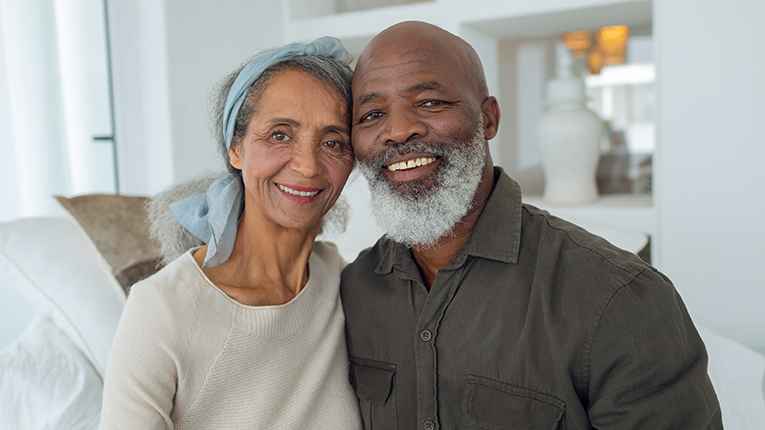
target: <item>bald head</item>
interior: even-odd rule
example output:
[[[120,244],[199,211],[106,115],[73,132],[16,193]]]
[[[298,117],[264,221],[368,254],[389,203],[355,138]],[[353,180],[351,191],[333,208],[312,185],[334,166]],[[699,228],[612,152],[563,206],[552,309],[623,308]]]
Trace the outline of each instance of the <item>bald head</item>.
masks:
[[[420,22],[405,22],[393,26],[380,33],[369,43],[359,58],[354,74],[352,89],[353,103],[353,123],[352,142],[356,157],[369,183],[378,220],[392,239],[425,249],[451,235],[467,238],[493,187],[493,165],[488,147],[488,140],[496,136],[500,113],[496,99],[489,95],[480,59],[474,49],[462,39],[438,27]],[[443,261],[451,261],[454,255],[450,255]]]
[[[434,67],[447,67],[452,70],[458,79],[470,83],[477,99],[483,100],[489,95],[483,68],[479,57],[471,45],[461,38],[441,28],[424,22],[414,21],[407,21],[392,26],[383,31],[371,40],[359,57],[354,73],[361,79],[368,68],[375,68],[392,56],[406,60],[430,63]]]

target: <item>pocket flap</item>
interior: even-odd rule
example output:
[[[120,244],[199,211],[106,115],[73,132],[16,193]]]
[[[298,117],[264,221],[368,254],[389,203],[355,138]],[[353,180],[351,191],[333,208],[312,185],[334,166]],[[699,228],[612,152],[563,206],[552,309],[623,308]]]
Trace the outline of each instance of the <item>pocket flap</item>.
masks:
[[[556,429],[565,411],[565,403],[561,400],[549,395],[473,375],[468,375],[467,384],[463,406],[471,421],[482,424],[490,424],[489,428],[506,429],[514,428],[551,430]]]
[[[358,397],[373,403],[382,404],[386,402],[390,394],[393,380],[393,376],[396,368],[394,364],[359,358],[350,357],[351,367],[351,382],[355,390]]]

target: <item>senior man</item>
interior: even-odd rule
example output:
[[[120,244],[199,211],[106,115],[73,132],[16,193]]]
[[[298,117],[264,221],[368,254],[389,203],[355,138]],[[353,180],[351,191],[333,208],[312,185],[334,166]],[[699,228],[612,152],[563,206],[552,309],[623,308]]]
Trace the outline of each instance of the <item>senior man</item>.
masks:
[[[496,135],[500,118],[499,104],[488,92],[480,59],[467,42],[437,27],[418,21],[392,26],[375,37],[360,56],[353,80],[353,145],[359,165],[368,180],[372,196],[371,209],[386,235],[344,270],[341,292],[347,320],[347,336],[352,378],[366,427],[373,429],[721,429],[720,407],[707,374],[707,356],[702,342],[676,290],[665,276],[633,255],[569,223],[522,203],[520,186],[492,163],[487,142]]]

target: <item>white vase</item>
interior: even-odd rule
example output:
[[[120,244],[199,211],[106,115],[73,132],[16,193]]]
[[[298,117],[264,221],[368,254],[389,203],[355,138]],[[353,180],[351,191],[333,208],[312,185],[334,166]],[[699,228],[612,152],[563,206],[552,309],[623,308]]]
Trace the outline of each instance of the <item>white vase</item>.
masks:
[[[550,203],[574,205],[596,200],[598,196],[596,174],[599,157],[599,144],[603,126],[599,117],[585,106],[584,82],[580,79],[571,77],[554,79],[547,83],[547,108],[537,123],[537,139],[543,166],[545,180],[544,199]]]

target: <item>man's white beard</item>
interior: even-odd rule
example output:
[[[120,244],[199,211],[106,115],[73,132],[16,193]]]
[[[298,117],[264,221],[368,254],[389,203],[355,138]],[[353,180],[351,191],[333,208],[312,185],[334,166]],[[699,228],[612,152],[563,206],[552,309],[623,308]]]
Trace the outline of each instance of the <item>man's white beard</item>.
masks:
[[[483,125],[479,120],[477,132],[470,141],[459,147],[444,147],[431,145],[421,141],[413,141],[393,146],[385,153],[367,163],[359,162],[360,169],[368,181],[371,194],[370,210],[375,217],[378,225],[385,231],[387,237],[408,247],[427,248],[436,245],[441,238],[452,233],[454,227],[474,205],[473,198],[481,180],[486,156]],[[435,154],[441,158],[441,164],[435,173],[437,176],[432,186],[428,187],[418,181],[407,183],[394,183],[383,173],[384,165],[393,155],[404,155],[413,152]]]

